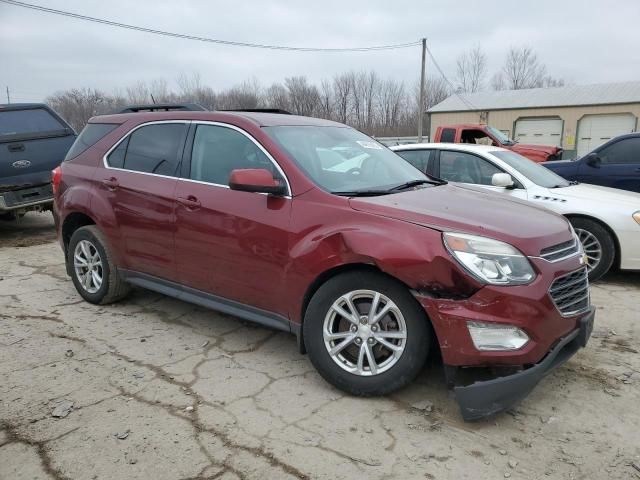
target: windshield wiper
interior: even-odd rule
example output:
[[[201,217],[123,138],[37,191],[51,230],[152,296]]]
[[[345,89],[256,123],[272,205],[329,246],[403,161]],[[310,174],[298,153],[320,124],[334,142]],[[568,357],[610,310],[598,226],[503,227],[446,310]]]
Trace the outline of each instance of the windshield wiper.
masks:
[[[396,186],[389,189],[388,192],[394,192],[414,187],[422,184],[443,185],[447,183],[446,181],[440,180],[416,179],[418,180],[413,180]]]
[[[354,197],[361,197],[376,196],[385,195],[391,193],[387,190],[356,190],[352,191],[333,191],[330,193],[341,196]]]

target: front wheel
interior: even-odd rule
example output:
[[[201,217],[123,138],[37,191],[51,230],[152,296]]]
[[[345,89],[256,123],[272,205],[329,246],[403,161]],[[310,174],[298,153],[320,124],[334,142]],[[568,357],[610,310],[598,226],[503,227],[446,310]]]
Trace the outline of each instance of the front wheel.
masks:
[[[609,271],[615,259],[616,248],[615,243],[610,233],[600,224],[592,220],[583,218],[572,218],[570,220],[583,247],[585,253],[589,279],[591,281],[596,281]]]
[[[336,276],[320,287],[311,300],[304,319],[304,340],[310,359],[323,378],[338,388],[352,394],[364,396],[388,394],[403,387],[414,379],[423,367],[428,354],[431,337],[430,325],[423,310],[404,285],[379,273],[359,271]]]

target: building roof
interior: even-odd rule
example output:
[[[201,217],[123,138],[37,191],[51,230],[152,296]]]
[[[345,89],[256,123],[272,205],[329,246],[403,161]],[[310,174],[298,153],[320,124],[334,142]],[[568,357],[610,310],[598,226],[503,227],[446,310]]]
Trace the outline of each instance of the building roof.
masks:
[[[635,103],[640,103],[640,81],[629,82],[570,86],[562,87],[480,92],[469,94],[454,94],[427,111],[430,113],[464,111],[476,111],[552,107],[559,107]]]

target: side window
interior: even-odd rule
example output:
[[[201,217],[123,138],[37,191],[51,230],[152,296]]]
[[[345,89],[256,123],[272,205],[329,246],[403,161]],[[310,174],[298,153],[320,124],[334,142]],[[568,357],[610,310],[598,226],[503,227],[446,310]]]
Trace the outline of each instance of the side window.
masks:
[[[451,128],[444,128],[441,133],[440,142],[447,143],[453,143],[455,142],[455,138],[456,130]]]
[[[109,155],[107,158],[107,162],[110,167],[117,168],[123,168],[125,156],[130,137],[126,137]]]
[[[397,151],[395,152],[412,165],[420,170],[424,173],[426,173],[430,165],[430,159],[432,150],[406,150],[402,151]]]
[[[267,169],[277,178],[282,178],[275,166],[256,144],[243,134],[231,128],[209,125],[198,125],[195,134],[191,158],[191,166],[190,179],[227,186],[231,171],[235,169]]]
[[[144,126],[136,130],[111,153],[108,158],[108,164],[113,167],[117,167],[139,172],[171,176],[175,176],[178,169],[187,128],[186,124],[167,123],[165,124],[156,124]]]
[[[640,164],[640,138],[628,138],[619,141],[601,150],[598,154],[601,159],[603,164]]]
[[[440,178],[450,181],[484,185],[492,185],[492,176],[496,173],[504,173],[491,163],[481,158],[471,154],[463,152],[449,151],[441,151],[440,156]]]

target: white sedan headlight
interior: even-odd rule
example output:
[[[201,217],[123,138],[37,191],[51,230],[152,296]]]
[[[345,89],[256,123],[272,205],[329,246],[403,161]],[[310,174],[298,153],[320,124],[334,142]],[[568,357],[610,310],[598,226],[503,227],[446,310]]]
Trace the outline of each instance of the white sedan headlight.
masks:
[[[636,211],[632,216],[635,221],[640,225],[640,211]]]
[[[483,283],[499,285],[518,285],[530,283],[536,275],[527,257],[512,246],[506,243],[486,237],[457,233],[443,233],[443,240],[447,249],[468,272]]]

